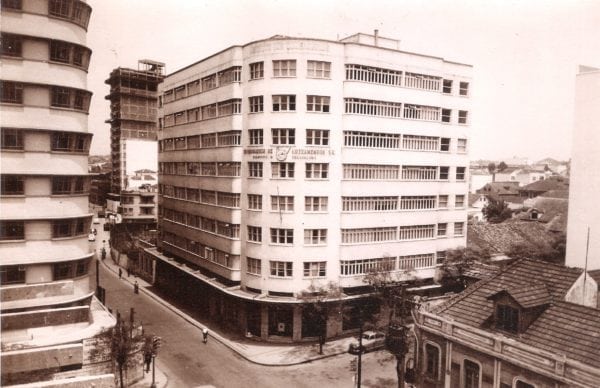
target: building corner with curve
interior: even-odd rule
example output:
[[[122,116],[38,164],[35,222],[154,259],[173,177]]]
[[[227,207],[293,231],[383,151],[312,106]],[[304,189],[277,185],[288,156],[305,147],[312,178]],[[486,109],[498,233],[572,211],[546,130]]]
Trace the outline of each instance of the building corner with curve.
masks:
[[[72,383],[81,386],[112,387],[115,383],[110,351],[100,339],[104,332],[115,325],[115,319],[95,297],[89,272],[94,253],[88,241],[92,217],[88,204],[89,186],[88,159],[91,136],[88,130],[88,111],[92,93],[87,90],[87,74],[91,51],[86,45],[87,28],[92,9],[85,1],[29,0],[2,0],[1,51],[1,148],[0,257],[1,343],[1,385],[27,384],[62,387]]]
[[[195,306],[202,314],[236,331],[267,341],[289,342],[315,339],[323,330],[329,339],[358,329],[358,304],[368,290],[364,277],[372,271],[382,271],[403,282],[432,279],[447,250],[466,246],[468,141],[471,119],[471,66],[436,57],[401,51],[399,41],[377,35],[359,33],[338,41],[278,36],[228,48],[166,76],[160,87],[159,116],[159,235],[157,248],[146,248],[139,264],[156,285]],[[333,286],[342,290],[341,297],[327,307],[328,322],[316,323],[303,307],[302,293]]]

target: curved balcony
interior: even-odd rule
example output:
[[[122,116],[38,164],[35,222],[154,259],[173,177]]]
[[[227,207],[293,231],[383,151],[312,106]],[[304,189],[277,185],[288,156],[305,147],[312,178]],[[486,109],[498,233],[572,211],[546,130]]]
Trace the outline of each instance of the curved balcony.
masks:
[[[10,171],[10,173],[28,175],[58,175],[59,172],[62,175],[83,175],[87,174],[87,155],[82,155],[64,154],[56,152],[35,152],[27,151],[25,152],[2,152],[1,160],[2,164],[2,170],[6,172]]]
[[[47,14],[42,14],[38,12],[43,11],[47,12],[47,10],[32,10],[32,12],[27,12],[27,10],[19,11],[10,11],[3,8],[2,13],[2,31],[7,32],[24,35],[31,35],[31,26],[36,26],[36,36],[51,39],[57,39],[78,44],[85,46],[87,33],[86,28],[74,22]]]
[[[87,72],[82,68],[47,60],[31,60],[15,57],[2,56],[2,78],[5,80],[18,80],[23,83],[39,84],[43,85],[59,80],[61,86],[69,87],[79,89],[86,89],[87,85]]]
[[[0,206],[0,213],[3,219],[34,219],[57,218],[67,218],[84,216],[88,214],[88,192],[78,195],[35,196],[15,196],[9,197],[5,196],[1,197]]]

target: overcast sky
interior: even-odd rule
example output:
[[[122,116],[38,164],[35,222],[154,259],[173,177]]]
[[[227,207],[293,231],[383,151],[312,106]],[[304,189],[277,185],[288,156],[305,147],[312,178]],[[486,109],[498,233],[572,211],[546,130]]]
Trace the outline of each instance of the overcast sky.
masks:
[[[495,0],[468,1],[338,0],[214,0],[88,0],[93,10],[88,32],[88,45],[93,51],[87,87],[94,92],[90,113],[89,128],[94,133],[91,154],[109,154],[109,125],[103,122],[109,117],[109,103],[103,98],[109,91],[104,82],[111,70],[119,66],[137,68],[137,59],[151,59],[166,63],[167,74],[231,46],[269,37],[275,34],[336,40],[357,32],[371,33],[377,28],[381,36],[401,40],[401,50],[432,55],[473,65],[471,138],[470,159],[498,159],[520,156],[537,160],[548,157],[565,160],[570,158],[573,120],[574,83],[579,63],[600,68],[600,1],[564,0],[525,1]]]

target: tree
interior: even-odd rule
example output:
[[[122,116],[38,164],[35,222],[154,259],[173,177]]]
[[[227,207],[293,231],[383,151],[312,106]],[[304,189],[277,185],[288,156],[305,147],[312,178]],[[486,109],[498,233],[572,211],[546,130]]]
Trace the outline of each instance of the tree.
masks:
[[[446,251],[446,257],[439,270],[438,275],[438,281],[445,289],[458,292],[462,291],[468,284],[466,274],[477,262],[488,262],[492,254],[486,249],[476,248],[466,248],[464,247]]]
[[[328,301],[339,300],[341,293],[340,289],[335,283],[331,282],[324,286],[315,286],[313,283],[308,289],[303,291],[298,295],[298,299],[303,300],[303,314],[307,318],[304,322],[312,322],[317,329],[317,333],[319,340],[319,354],[323,354],[323,346],[326,341],[326,335],[328,311]]]
[[[523,242],[512,245],[506,253],[506,255],[514,259],[521,259],[526,258],[550,262],[560,264],[564,264],[566,249],[566,236],[563,234],[557,236],[550,246],[542,246],[529,242]]]
[[[502,161],[498,164],[497,169],[497,171],[500,172],[502,172],[508,168],[507,164],[503,161]]]
[[[505,201],[501,199],[497,199],[489,195],[487,204],[483,207],[482,212],[485,218],[488,222],[495,223],[499,223],[503,221],[512,217],[512,210],[509,209],[508,205]]]

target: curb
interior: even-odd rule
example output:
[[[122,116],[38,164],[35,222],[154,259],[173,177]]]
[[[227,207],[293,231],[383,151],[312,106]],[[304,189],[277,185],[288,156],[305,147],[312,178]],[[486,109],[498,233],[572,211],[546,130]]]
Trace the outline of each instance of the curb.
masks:
[[[268,363],[254,360],[242,351],[230,341],[218,334],[211,332],[211,337],[216,339],[220,343],[233,351],[246,360],[255,364],[268,367],[285,366],[290,366],[303,364],[322,359],[333,357],[345,353],[345,351],[341,351],[328,354],[319,355],[315,357],[299,361],[288,363]],[[139,290],[150,297],[157,302],[169,309],[189,323],[200,329],[209,328],[188,315],[187,314],[158,296],[144,287],[139,287]],[[102,261],[103,265],[116,275],[118,272]],[[134,284],[126,277],[122,278],[132,285]]]

